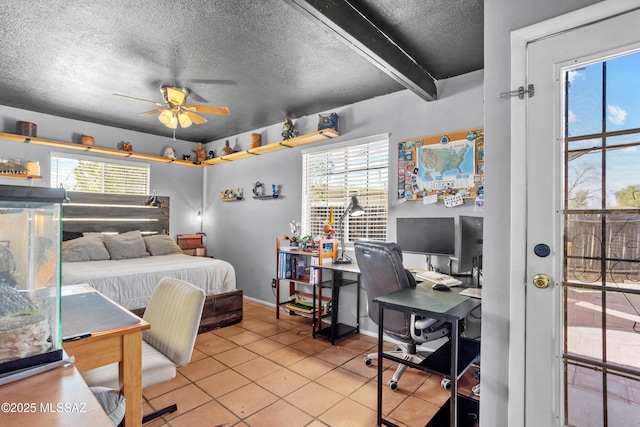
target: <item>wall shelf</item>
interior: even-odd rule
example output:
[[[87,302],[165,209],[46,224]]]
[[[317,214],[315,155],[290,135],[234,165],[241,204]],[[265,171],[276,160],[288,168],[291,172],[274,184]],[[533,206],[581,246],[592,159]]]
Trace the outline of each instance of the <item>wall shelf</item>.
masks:
[[[0,172],[0,177],[3,178],[15,178],[19,179],[36,180],[42,180],[42,176],[29,175],[23,174],[22,174],[1,173]]]
[[[253,196],[254,199],[265,200],[271,199],[275,199],[279,198],[279,194],[275,195],[269,195],[257,196]]]
[[[30,143],[87,152],[92,152],[114,156],[131,158],[164,163],[169,163],[200,168],[226,162],[264,154],[288,148],[292,148],[312,143],[339,136],[339,133],[333,129],[323,129],[323,130],[299,136],[289,139],[257,147],[204,161],[200,164],[195,164],[188,160],[172,159],[167,157],[136,152],[128,152],[117,149],[95,146],[90,146],[74,143],[27,136],[8,133],[0,132],[0,139],[16,142],[25,143]]]
[[[14,142],[29,143],[68,149],[79,151],[92,152],[114,156],[123,157],[166,163],[171,163],[186,166],[190,166],[200,168],[204,166],[195,164],[187,160],[172,159],[167,157],[136,152],[128,152],[116,149],[96,146],[90,146],[74,143],[47,139],[0,132],[0,139],[8,140]]]
[[[333,129],[323,129],[323,130],[303,135],[293,138],[269,144],[264,145],[246,150],[233,153],[204,161],[203,165],[213,165],[269,153],[289,148],[292,148],[312,143],[339,136],[339,133]]]

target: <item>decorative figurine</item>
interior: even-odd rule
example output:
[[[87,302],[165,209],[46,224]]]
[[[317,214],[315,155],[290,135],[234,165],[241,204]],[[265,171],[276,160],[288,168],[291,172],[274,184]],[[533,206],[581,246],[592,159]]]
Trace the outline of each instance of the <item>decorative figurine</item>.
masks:
[[[229,142],[227,139],[225,142],[225,146],[222,150],[222,156],[231,154],[235,151],[229,146]]]
[[[189,161],[191,160],[190,155],[186,154],[183,154],[183,160],[189,160]]]
[[[206,155],[205,150],[202,143],[198,142],[200,143],[197,143],[197,149],[193,150],[194,149],[190,150],[195,154],[195,158],[194,162],[195,164],[199,164],[203,163],[206,159]]]
[[[285,122],[283,125],[282,132],[282,136],[285,140],[288,139],[298,136],[298,132],[294,127],[294,126],[290,118],[286,118]]]
[[[325,129],[331,129],[338,130],[338,116],[335,112],[328,115],[318,114],[318,131]]]
[[[258,197],[264,195],[264,187],[263,183],[259,182],[255,182],[253,188],[253,192],[254,196]]]
[[[164,151],[164,152],[163,156],[168,158],[175,159],[177,158],[175,153],[175,149],[172,147],[166,147]]]
[[[131,143],[129,142],[122,142],[119,144],[119,148],[123,151],[127,152],[131,152],[133,151],[133,147]]]
[[[210,150],[208,153],[207,158],[207,160],[215,158],[215,155],[214,150]]]
[[[274,198],[278,196],[278,194],[276,184],[272,184],[272,195]]]

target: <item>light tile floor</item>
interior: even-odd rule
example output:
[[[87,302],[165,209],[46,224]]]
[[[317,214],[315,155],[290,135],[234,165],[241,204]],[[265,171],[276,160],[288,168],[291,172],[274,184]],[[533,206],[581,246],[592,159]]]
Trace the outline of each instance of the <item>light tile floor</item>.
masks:
[[[312,339],[310,319],[283,313],[277,321],[274,308],[245,299],[242,323],[198,335],[191,363],[179,369],[174,380],[143,389],[143,414],[176,402],[178,411],[151,422],[145,426],[196,426],[211,427],[234,426],[321,427],[376,426],[377,364],[367,368],[363,361],[365,355],[376,351],[376,339],[363,335],[354,335],[341,339],[333,347],[325,339]],[[385,418],[401,426],[423,426],[447,399],[450,393],[440,387],[440,377],[408,369],[400,380],[400,389],[395,392],[383,387],[383,410]],[[385,385],[393,373],[395,365],[385,360],[383,365]]]

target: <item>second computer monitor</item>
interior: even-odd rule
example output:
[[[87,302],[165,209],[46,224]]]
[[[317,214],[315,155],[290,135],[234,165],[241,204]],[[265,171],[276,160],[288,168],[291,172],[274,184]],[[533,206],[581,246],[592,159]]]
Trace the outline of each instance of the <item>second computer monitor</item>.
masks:
[[[483,217],[459,216],[460,226],[460,250],[458,268],[459,273],[472,271],[474,267],[481,269],[483,245]]]

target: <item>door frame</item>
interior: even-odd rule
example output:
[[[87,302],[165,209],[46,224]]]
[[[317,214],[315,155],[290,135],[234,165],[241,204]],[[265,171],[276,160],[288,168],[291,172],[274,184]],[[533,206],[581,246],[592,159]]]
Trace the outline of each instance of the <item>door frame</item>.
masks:
[[[525,419],[525,361],[526,308],[525,285],[526,278],[527,210],[526,197],[527,183],[526,156],[527,144],[527,94],[524,99],[512,98],[511,105],[511,147],[510,170],[511,177],[510,232],[510,250],[512,254],[509,275],[510,281],[509,318],[510,322],[509,335],[509,374],[508,383],[509,391],[507,425],[522,425]],[[510,90],[517,90],[519,86],[550,84],[554,82],[540,82],[528,81],[527,70],[527,48],[529,43],[601,21],[635,9],[640,8],[640,0],[608,0],[511,32],[511,75]]]

